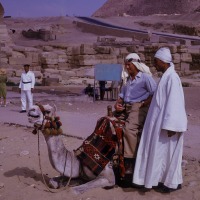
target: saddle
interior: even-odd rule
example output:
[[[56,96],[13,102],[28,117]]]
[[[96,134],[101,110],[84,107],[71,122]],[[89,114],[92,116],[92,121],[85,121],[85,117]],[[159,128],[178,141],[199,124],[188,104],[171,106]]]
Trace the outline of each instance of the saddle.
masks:
[[[123,155],[123,131],[125,123],[125,122],[114,117],[113,117],[105,116],[107,117],[103,117],[98,120],[94,131],[89,137],[84,140],[82,145],[76,150],[75,149],[75,154],[79,159],[83,165],[87,166],[97,177],[110,161],[111,162],[113,166],[114,169],[118,169],[120,176],[123,177],[125,176],[124,160]]]

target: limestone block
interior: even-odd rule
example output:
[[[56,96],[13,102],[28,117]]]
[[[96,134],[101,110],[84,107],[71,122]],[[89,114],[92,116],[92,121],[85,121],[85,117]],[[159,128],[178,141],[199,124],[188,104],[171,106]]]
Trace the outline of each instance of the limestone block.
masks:
[[[177,53],[187,53],[188,51],[188,50],[187,46],[183,45],[179,45],[181,46],[177,46]]]
[[[110,54],[110,47],[102,46],[96,46],[94,49],[96,53],[101,54]]]
[[[69,47],[68,47],[66,51],[68,56],[69,54],[70,56],[75,55],[80,55],[80,46],[72,46],[74,47],[71,46]]]
[[[83,55],[88,54],[86,55],[91,55],[96,54],[96,51],[94,50],[94,46],[90,44],[81,44],[80,49],[80,54]]]
[[[46,74],[59,74],[59,70],[55,69],[47,68],[43,70],[43,73]]]
[[[48,76],[44,76],[44,77],[47,81],[48,78],[53,78],[58,79],[59,82],[62,81],[62,76],[57,74],[49,74]]]
[[[12,58],[25,58],[25,55],[23,53],[16,51],[12,51]]]
[[[39,54],[36,52],[25,52],[25,55],[26,57],[31,59],[32,61],[32,63],[38,63],[39,61]]]
[[[46,64],[42,63],[42,69],[48,69],[46,68],[54,69],[58,69],[58,65],[54,65]]]
[[[110,50],[110,54],[113,55],[118,56],[120,53],[120,49],[118,48],[111,47]]]
[[[51,46],[43,46],[43,51],[48,51],[46,52],[50,51],[48,52],[53,51],[53,47]]]
[[[39,52],[40,50],[36,48],[32,47],[16,46],[18,45],[14,46],[13,47],[13,51],[24,52]]]
[[[24,70],[22,69],[19,70],[15,69],[14,72],[14,76],[17,77],[21,77],[22,72],[24,72]]]
[[[172,59],[174,64],[180,63],[181,59],[181,58],[180,54],[176,53],[174,54],[172,54]]]
[[[145,51],[144,46],[139,46],[141,45],[137,46],[137,52],[144,52]]]
[[[44,76],[43,75],[40,71],[31,71],[34,73],[35,77],[36,78],[40,79]]]
[[[144,52],[147,53],[153,53],[154,54],[159,48],[159,46],[158,45],[154,46],[150,45],[145,45],[144,48]]]
[[[40,60],[42,64],[53,65],[57,64],[58,62],[58,55],[56,53],[52,52],[42,52],[41,54],[40,52],[39,58],[40,56]]]
[[[124,55],[128,55],[129,54],[129,50],[128,52],[127,48],[123,47],[121,48],[120,49],[120,54]]]
[[[10,82],[16,85],[19,85],[20,81],[20,77],[8,77],[8,82]]]
[[[58,69],[61,70],[69,69],[69,64],[67,63],[58,63]]]
[[[5,54],[7,58],[7,56],[12,56],[12,48],[11,48],[7,46],[3,47],[1,47],[0,52],[1,50],[1,55],[4,54]]]
[[[181,71],[189,71],[190,69],[190,64],[189,63],[181,62]]]
[[[58,63],[66,63],[67,61],[67,55],[66,54],[64,55],[58,55]]]
[[[177,53],[177,45],[175,44],[168,44],[168,46],[171,52],[171,54],[173,54]]]
[[[188,63],[192,62],[192,58],[191,54],[187,53],[182,53],[181,56],[181,61],[184,62],[188,62]]]
[[[8,63],[8,58],[0,58],[1,63]]]
[[[174,62],[175,68],[176,70],[180,71],[181,69],[181,63],[180,62],[175,64]]]
[[[35,65],[31,65],[30,67],[31,71],[40,71],[41,73],[41,66],[37,65],[33,66]]]
[[[23,66],[25,64],[31,64],[31,61],[33,61],[29,58],[17,58],[9,57],[9,64],[12,65],[19,65]]]
[[[199,47],[194,47],[196,48],[190,48],[188,49],[188,53],[195,54],[200,54],[200,50]]]

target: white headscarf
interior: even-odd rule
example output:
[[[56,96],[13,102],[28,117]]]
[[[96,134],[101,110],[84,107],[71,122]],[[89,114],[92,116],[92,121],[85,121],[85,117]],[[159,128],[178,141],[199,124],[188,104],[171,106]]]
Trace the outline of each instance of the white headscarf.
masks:
[[[141,61],[140,56],[139,58],[138,54],[134,53],[130,53],[132,54],[127,55],[125,59],[125,61],[127,61],[131,59],[133,60],[129,61],[134,64],[139,71],[146,73],[150,75],[152,75],[148,66],[147,66],[143,63]]]
[[[166,63],[168,63],[172,62],[172,56],[169,48],[163,47],[159,49],[156,53],[154,57],[157,58],[162,61]]]
[[[165,47],[163,47],[159,49],[156,53],[154,57],[157,58],[162,61],[166,63],[170,63],[170,67],[173,67],[174,69],[174,64],[172,62],[172,56],[169,48]]]

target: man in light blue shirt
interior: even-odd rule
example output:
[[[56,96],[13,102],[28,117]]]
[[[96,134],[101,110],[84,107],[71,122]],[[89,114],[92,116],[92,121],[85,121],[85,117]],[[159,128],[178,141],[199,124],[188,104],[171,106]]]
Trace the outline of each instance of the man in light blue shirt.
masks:
[[[140,57],[135,53],[131,53],[126,57],[125,62],[125,68],[129,75],[125,84],[122,86],[121,91],[115,105],[116,112],[116,116],[124,116],[125,123],[124,140],[124,151],[125,165],[126,173],[128,174],[133,172],[133,165],[137,153],[137,149],[139,142],[142,130],[148,110],[152,97],[156,88],[156,83],[152,77],[149,68],[145,64],[141,62]]]

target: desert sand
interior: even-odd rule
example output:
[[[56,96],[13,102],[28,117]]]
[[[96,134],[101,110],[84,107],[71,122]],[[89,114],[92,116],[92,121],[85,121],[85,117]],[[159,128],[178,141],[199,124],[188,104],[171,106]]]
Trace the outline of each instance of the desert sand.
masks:
[[[8,104],[6,108],[0,107],[0,121],[1,125],[0,140],[0,199],[5,200],[17,200],[36,199],[40,200],[45,199],[65,199],[84,200],[101,199],[110,200],[137,199],[135,200],[146,199],[154,200],[159,199],[167,200],[170,199],[176,200],[180,199],[187,200],[200,200],[200,144],[199,140],[200,116],[199,112],[200,106],[199,87],[192,87],[190,88],[184,88],[186,103],[186,107],[188,118],[188,130],[185,134],[185,138],[183,164],[183,173],[184,181],[182,189],[165,195],[159,193],[153,190],[149,192],[144,192],[140,189],[115,187],[114,189],[108,190],[100,188],[92,189],[82,194],[76,195],[68,188],[62,191],[51,193],[47,190],[43,182],[39,166],[38,155],[38,140],[37,136],[31,133],[33,129],[28,122],[26,114],[20,114],[20,99],[19,93],[8,91]],[[73,98],[63,94],[57,95],[38,92],[34,94],[34,101],[43,103],[56,103],[57,107],[57,114],[61,116],[61,120],[63,124],[63,128],[65,135],[63,139],[67,147],[71,150],[75,149],[80,146],[84,138],[91,134],[95,126],[96,120],[100,117],[106,115],[106,109],[107,105],[113,105],[115,101],[98,101],[94,102],[84,94]],[[47,149],[44,138],[40,134],[40,149],[42,164],[42,169],[46,180],[54,176],[60,175],[51,167],[48,157]],[[81,122],[78,121],[80,116]]]

